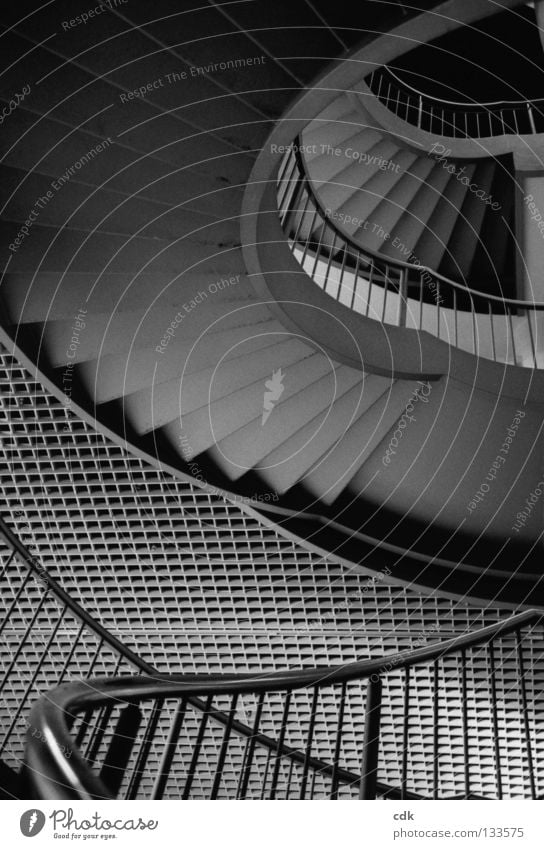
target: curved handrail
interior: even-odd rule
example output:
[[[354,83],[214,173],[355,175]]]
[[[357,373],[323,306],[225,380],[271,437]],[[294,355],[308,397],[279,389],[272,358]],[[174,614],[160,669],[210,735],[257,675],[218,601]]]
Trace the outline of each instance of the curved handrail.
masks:
[[[498,363],[537,369],[544,369],[544,343],[536,320],[544,311],[544,302],[509,298],[486,293],[449,279],[421,263],[412,251],[409,262],[386,256],[356,243],[335,221],[332,210],[326,209],[313,185],[304,160],[302,138],[298,136],[287,151],[278,171],[277,196],[280,221],[291,250],[304,270],[326,293],[354,311],[385,323],[427,332],[450,345]]]
[[[104,693],[114,680],[123,685],[128,681],[138,680],[145,690],[147,685],[152,687],[158,682],[168,682],[172,679],[181,678],[192,682],[212,680],[210,675],[164,676],[153,666],[145,661],[112,634],[65,591],[21,541],[0,515],[0,536],[11,550],[18,555],[38,581],[44,583],[58,601],[109,648],[146,676],[134,678],[105,678]],[[45,726],[39,731],[39,721],[35,721],[31,715],[30,727],[33,733],[29,733],[25,769],[28,782],[38,786],[64,786],[72,788],[65,798],[74,798],[72,790],[77,792],[73,765],[81,756],[75,751],[72,743],[63,749],[59,737],[50,738]],[[302,763],[305,759],[299,752],[262,733],[255,735],[252,728],[239,719],[231,723],[233,731],[247,738],[253,737],[259,744],[270,751],[281,752],[281,756]],[[324,775],[331,775],[333,765],[317,758],[309,758],[308,766]],[[56,689],[62,694],[67,688],[70,693],[79,688],[92,692],[94,682],[77,681]],[[343,769],[337,769],[339,780],[347,785],[360,781],[360,776]],[[89,784],[98,794],[97,798],[112,798],[103,785],[93,775]],[[229,716],[220,710],[209,712],[221,726],[228,726]],[[53,704],[56,690],[41,699],[45,717],[49,711],[49,704]],[[200,698],[187,696],[187,702],[200,711],[205,711],[206,705]],[[51,740],[51,751],[45,753],[41,745],[45,739]],[[75,761],[67,761],[63,754],[67,751],[73,752]],[[379,783],[382,792],[394,792],[393,788]],[[59,763],[63,765],[62,775],[57,774]],[[35,709],[39,710],[40,701]]]
[[[530,610],[503,621],[451,639],[403,653],[401,662],[398,653],[368,660],[329,667],[293,670],[286,672],[197,675],[172,675],[155,677],[103,678],[63,685],[39,700],[32,709],[31,722],[41,733],[41,739],[28,738],[28,766],[39,775],[46,771],[49,785],[70,788],[70,795],[54,798],[74,798],[74,790],[79,798],[113,798],[107,788],[74,746],[69,723],[78,713],[114,703],[135,704],[144,700],[185,699],[208,696],[291,692],[296,689],[343,684],[356,680],[372,680],[388,673],[391,668],[405,670],[415,665],[440,659],[454,652],[465,652],[470,648],[488,644],[498,638],[514,633],[518,635],[524,627],[538,624],[544,617],[541,611]],[[303,753],[274,744],[274,748],[302,763],[305,759]],[[358,781],[358,776],[348,770],[341,770],[341,778],[352,784]],[[312,758],[314,768],[334,771],[335,767]],[[269,743],[270,739],[263,735],[253,735],[257,741]],[[68,761],[62,753],[71,749],[72,755]]]
[[[312,194],[312,201],[318,208],[322,217],[326,222],[328,227],[350,248],[355,252],[359,252],[372,259],[389,267],[396,269],[429,274],[438,282],[458,290],[461,294],[483,299],[517,308],[544,310],[544,301],[528,301],[521,299],[514,299],[497,296],[464,285],[446,277],[428,266],[421,264],[416,265],[399,259],[391,259],[376,251],[366,247],[364,249],[354,241],[350,235],[341,229],[329,215],[313,185],[308,169],[301,152],[303,146],[301,137],[297,137],[293,144],[293,151],[303,180],[310,189]]]
[[[519,135],[544,133],[544,98],[528,98],[517,100],[504,100],[484,102],[458,102],[424,93],[397,76],[388,65],[383,65],[371,72],[365,80],[370,90],[382,104],[400,118],[426,132],[453,138],[485,138],[513,134]]]
[[[425,98],[432,99],[438,102],[456,106],[467,107],[486,108],[491,106],[510,105],[522,105],[526,106],[527,102],[536,103],[544,102],[544,98],[522,98],[515,100],[505,100],[478,102],[452,101],[444,98],[440,98],[421,91],[408,83],[397,75],[393,69],[389,65],[381,66],[384,71],[386,71],[402,86]]]

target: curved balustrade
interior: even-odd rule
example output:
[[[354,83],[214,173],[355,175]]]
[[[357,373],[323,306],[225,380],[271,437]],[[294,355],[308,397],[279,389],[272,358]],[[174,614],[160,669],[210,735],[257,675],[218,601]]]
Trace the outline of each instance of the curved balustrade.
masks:
[[[111,798],[307,798],[442,798],[538,796],[544,783],[542,766],[538,666],[542,644],[540,611],[529,611],[475,632],[432,645],[341,666],[290,671],[210,675],[163,675],[139,658],[74,602],[0,519],[4,563],[1,574],[4,615],[0,628],[7,658],[0,687],[4,707],[2,756],[11,767],[22,759],[22,738],[26,736],[22,793],[28,798],[66,799]],[[518,766],[511,776],[506,729],[519,725],[523,768],[521,793]],[[493,787],[484,786],[477,764],[482,745],[494,753]],[[429,754],[425,765],[425,794],[421,794],[421,745]],[[394,765],[397,777],[393,784],[382,781],[385,770],[389,776]],[[433,738],[423,744],[422,721]],[[484,721],[480,706],[485,699],[489,707]],[[392,765],[392,750],[402,752]],[[392,704],[403,706],[394,714]],[[29,720],[25,715],[34,701]]]
[[[401,119],[433,135],[464,139],[483,138],[512,134],[519,135],[544,133],[544,98],[531,100],[503,101],[470,104],[434,98],[417,90],[398,77],[389,66],[381,66],[371,73],[365,80],[373,93],[381,103]]]
[[[502,767],[507,758],[507,741],[502,733],[513,719],[510,707],[516,702],[524,732],[521,755],[528,794],[535,799],[540,791],[535,749],[541,742],[537,691],[529,689],[528,672],[534,663],[526,656],[524,639],[541,626],[542,613],[529,611],[495,625],[447,641],[394,655],[340,666],[272,673],[106,678],[64,685],[36,704],[30,720],[40,731],[39,739],[29,738],[28,754],[29,776],[38,796],[46,789],[50,798],[86,798],[135,797],[135,789],[144,786],[151,760],[156,764],[146,785],[151,798],[161,798],[175,772],[181,797],[228,798],[366,798],[393,794],[379,785],[382,721],[390,679],[396,679],[403,702],[402,724],[397,730],[400,755],[396,797],[417,798],[409,788],[413,748],[421,744],[418,711],[425,702],[432,704],[433,739],[428,746],[429,798],[471,798],[482,793],[472,774],[473,745],[482,746],[483,726],[481,712],[475,728],[475,703],[488,699],[495,773],[493,793],[486,792],[485,798],[509,796]],[[354,741],[361,758],[361,774],[345,769],[346,753]],[[452,759],[455,745],[462,749],[454,779],[448,781],[444,762]],[[322,715],[334,715],[334,734],[323,741]],[[506,658],[517,657],[516,685],[502,668]],[[242,731],[236,717],[252,712],[252,729]],[[189,706],[194,698],[206,700],[204,710],[196,713]],[[319,746],[333,755],[327,763],[319,758]],[[218,708],[227,719],[220,727],[214,721]],[[358,725],[361,740],[348,739]],[[484,663],[488,677],[474,674]],[[261,728],[273,727],[273,738]],[[73,751],[70,761],[63,754],[68,750]]]
[[[412,263],[390,259],[358,246],[354,240],[341,231],[334,219],[339,216],[332,211],[324,209],[310,182],[300,150],[301,142],[298,138],[285,156],[279,170],[277,188],[280,219],[293,254],[306,273],[331,297],[356,312],[384,323],[427,332],[455,347],[495,362],[531,368],[544,368],[544,303],[501,298],[463,286],[423,266],[412,256]]]

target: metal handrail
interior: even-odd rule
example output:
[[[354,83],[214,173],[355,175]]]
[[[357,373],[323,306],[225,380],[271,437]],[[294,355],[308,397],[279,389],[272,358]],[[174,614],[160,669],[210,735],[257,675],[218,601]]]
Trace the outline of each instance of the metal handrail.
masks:
[[[459,283],[422,264],[416,266],[408,262],[387,257],[367,247],[363,248],[354,241],[349,234],[342,230],[334,220],[329,216],[318,194],[315,190],[302,153],[302,140],[299,135],[293,143],[293,150],[299,170],[300,175],[310,192],[312,201],[318,208],[321,216],[329,228],[334,231],[341,241],[353,250],[390,268],[415,272],[419,275],[426,273],[430,275],[437,281],[457,290],[462,294],[518,308],[544,310],[544,301],[531,301],[507,298],[490,294]]]
[[[425,331],[459,349],[495,362],[537,369],[544,368],[544,346],[537,320],[544,310],[544,302],[502,297],[475,289],[452,280],[424,265],[412,253],[410,262],[386,256],[358,244],[334,219],[314,188],[302,154],[303,144],[299,135],[286,153],[278,172],[277,193],[280,221],[293,254],[306,273],[329,295],[354,311],[383,322],[417,331]]]
[[[291,692],[296,689],[343,684],[356,680],[369,680],[369,698],[373,688],[390,669],[406,670],[413,666],[441,659],[450,654],[460,652],[463,656],[467,649],[490,644],[498,638],[513,634],[519,635],[522,629],[540,623],[544,617],[542,611],[530,610],[503,621],[451,639],[406,652],[399,662],[399,653],[368,660],[329,667],[295,670],[286,672],[197,675],[170,675],[153,679],[148,677],[102,678],[62,685],[37,702],[31,714],[31,724],[40,731],[40,739],[29,737],[27,753],[27,768],[35,777],[34,782],[38,787],[46,785],[56,798],[94,798],[112,798],[111,794],[74,745],[70,727],[76,714],[116,703],[136,704],[144,700],[189,699],[224,695],[259,694],[274,692]],[[336,778],[353,785],[361,778],[353,773],[311,758],[314,769],[337,773]],[[280,746],[273,740],[274,749],[302,764],[305,756],[299,751]],[[257,742],[267,744],[272,741],[264,735],[254,735]],[[63,754],[68,748],[72,753],[68,761]]]
[[[465,103],[439,98],[420,91],[397,76],[389,66],[385,65],[374,70],[366,79],[369,88],[379,101],[401,119],[419,128],[435,135],[454,138],[484,138],[514,134],[518,135],[544,133],[544,98]]]
[[[512,105],[521,105],[526,106],[527,102],[534,103],[544,103],[544,98],[522,98],[515,100],[505,100],[478,102],[453,101],[443,98],[439,98],[421,91],[416,88],[397,76],[394,70],[389,65],[380,66],[380,70],[388,73],[403,87],[409,89],[419,96],[435,101],[440,104],[445,104],[463,107],[486,108],[491,106]]]

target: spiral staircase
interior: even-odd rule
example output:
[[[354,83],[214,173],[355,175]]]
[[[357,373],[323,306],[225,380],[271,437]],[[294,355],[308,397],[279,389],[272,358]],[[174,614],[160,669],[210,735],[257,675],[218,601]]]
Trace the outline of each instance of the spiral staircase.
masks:
[[[380,80],[379,69],[415,37],[437,38],[453,5],[458,27],[494,14],[496,3],[476,3],[350,4],[210,3],[197,10],[163,0],[155,11],[137,2],[83,23],[84,4],[54,3],[54,14],[22,5],[3,11],[1,209],[6,250],[0,291],[3,403],[3,682],[2,787],[7,798],[538,798],[541,794],[541,503],[530,510],[514,536],[504,536],[542,480],[541,304],[521,299],[514,241],[517,172],[507,132],[494,133],[491,153],[480,135],[430,131]],[[501,208],[500,218],[421,139],[425,132],[439,151],[451,136],[456,166]],[[540,126],[533,118],[523,139],[538,148]],[[491,466],[506,444],[505,464]],[[23,98],[11,115],[14,91]]]

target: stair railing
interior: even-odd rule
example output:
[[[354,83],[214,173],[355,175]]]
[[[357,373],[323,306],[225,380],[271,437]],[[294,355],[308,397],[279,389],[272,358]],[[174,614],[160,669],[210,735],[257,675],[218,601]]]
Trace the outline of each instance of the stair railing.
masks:
[[[0,517],[0,761],[22,776],[18,784],[2,790],[27,798],[87,798],[86,792],[75,779],[74,768],[80,756],[76,751],[78,746],[87,764],[99,759],[111,733],[113,704],[106,705],[97,716],[93,706],[83,715],[76,740],[64,746],[56,741],[51,761],[46,729],[29,714],[32,704],[41,697],[46,705],[53,705],[48,690],[64,692],[65,680],[76,679],[68,688],[82,686],[86,692],[94,685],[85,682],[100,673],[110,685],[115,682],[123,687],[136,673],[144,686],[162,679],[159,672],[106,629],[75,600],[42,565],[36,555]],[[171,745],[165,745],[161,755],[161,768],[150,792],[153,798],[163,798],[175,750],[176,728],[189,721],[189,712],[202,729],[212,719],[216,729],[223,729],[267,753],[268,771],[275,758],[287,758],[306,776],[307,794],[313,793],[317,783],[333,779],[339,786],[358,787],[358,774],[288,747],[285,743],[256,730],[256,718],[247,725],[247,709],[236,719],[229,709],[223,712],[197,697],[186,696],[170,731]],[[135,733],[141,719],[139,707],[131,701],[109,744],[99,786],[90,781],[98,796],[120,791],[121,765],[133,749]],[[142,744],[138,764],[125,791],[127,798],[137,798],[153,736],[157,729],[158,709],[155,704]],[[237,791],[240,799],[251,792],[249,767]],[[398,798],[399,790],[379,782],[378,792]],[[253,774],[260,756],[256,753]],[[58,757],[63,763],[59,775]],[[257,704],[257,717],[262,713]]]
[[[386,65],[376,69],[364,80],[378,100],[399,118],[422,130],[437,136],[466,139],[475,138],[479,139],[512,134],[521,135],[544,133],[544,98],[495,101],[483,103],[467,103],[432,97],[418,90],[397,76],[393,69]]]
[[[425,266],[412,254],[409,262],[390,258],[362,247],[339,226],[343,222],[342,213],[324,207],[310,180],[302,153],[303,143],[298,136],[280,163],[277,184],[278,209],[281,223],[294,256],[303,269],[325,293],[355,312],[383,323],[429,333],[453,346],[495,362],[537,369],[544,368],[544,302],[517,300],[487,294],[451,280]]]
[[[26,757],[28,781],[36,798],[135,798],[138,793],[149,798],[259,799],[374,798],[394,795],[398,798],[504,798],[514,794],[536,798],[542,791],[542,729],[533,667],[537,660],[526,642],[542,624],[542,612],[528,611],[504,621],[452,639],[388,656],[337,666],[285,672],[102,678],[62,685],[37,702],[30,720],[41,732],[38,738],[29,737]],[[390,709],[391,679],[398,685],[392,696],[404,704],[398,734],[397,782],[386,790],[377,779],[383,771],[383,713]],[[493,789],[473,771],[473,763],[488,746],[493,751],[494,769]],[[518,722],[519,752],[523,765],[522,792],[507,767]],[[414,768],[426,771],[426,790],[414,790]],[[248,696],[252,703],[252,724],[241,728],[237,717],[246,713]],[[204,700],[204,711],[190,710],[192,699]],[[432,719],[422,736],[422,710]],[[490,723],[489,740],[483,740],[485,721]],[[357,756],[360,769],[345,766]],[[216,711],[228,720],[217,724]],[[517,671],[512,685],[512,657]]]

